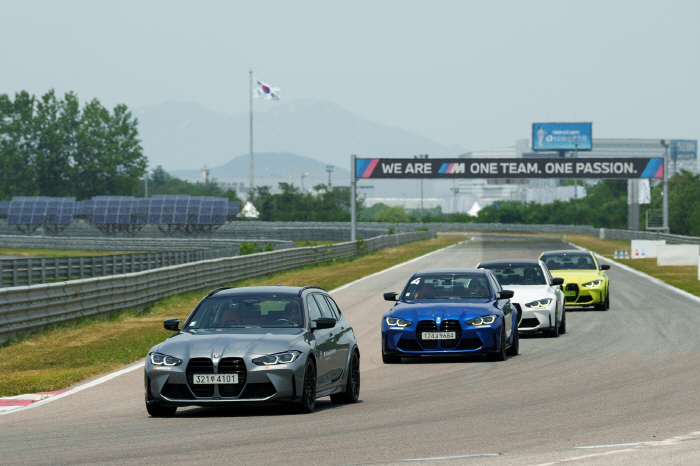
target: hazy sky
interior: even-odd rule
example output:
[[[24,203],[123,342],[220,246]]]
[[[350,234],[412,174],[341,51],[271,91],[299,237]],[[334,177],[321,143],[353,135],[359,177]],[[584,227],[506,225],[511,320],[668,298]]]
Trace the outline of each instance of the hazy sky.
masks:
[[[12,94],[23,89],[39,96],[52,87],[60,93],[75,90],[82,102],[96,97],[107,107],[123,102],[133,109],[166,101],[192,101],[224,113],[248,112],[248,71],[270,84],[281,88],[284,101],[305,98],[333,101],[363,118],[417,133],[443,144],[456,144],[474,150],[511,146],[516,139],[529,137],[532,121],[593,121],[593,137],[700,138],[700,2],[682,1],[406,1],[190,1],[0,1],[0,93]],[[256,101],[257,111],[278,103]]]

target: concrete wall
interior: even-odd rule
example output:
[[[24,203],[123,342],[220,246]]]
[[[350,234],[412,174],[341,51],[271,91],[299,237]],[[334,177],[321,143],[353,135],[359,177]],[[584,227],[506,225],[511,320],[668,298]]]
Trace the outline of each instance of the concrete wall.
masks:
[[[661,245],[657,247],[657,265],[662,266],[698,266],[698,258],[700,254],[700,245],[696,245]]]
[[[632,259],[647,258],[657,258],[657,247],[660,245],[665,245],[667,241],[663,240],[631,240],[630,256]]]

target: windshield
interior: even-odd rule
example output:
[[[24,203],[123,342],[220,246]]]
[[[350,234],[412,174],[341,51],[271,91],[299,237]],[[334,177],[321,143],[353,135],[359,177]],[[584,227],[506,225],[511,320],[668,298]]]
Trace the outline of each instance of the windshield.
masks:
[[[436,275],[417,277],[410,281],[404,293],[403,300],[459,299],[478,298],[478,299],[489,298],[491,295],[487,280],[484,275],[462,275],[447,274],[443,275]]]
[[[492,270],[499,282],[502,286],[511,285],[546,285],[546,280],[542,270],[539,266],[514,264],[507,266],[482,266],[485,268]]]
[[[592,258],[589,254],[583,255],[558,254],[554,255],[544,255],[541,259],[546,265],[549,270],[596,270],[597,268]]]
[[[221,328],[252,327],[279,328],[302,327],[304,323],[301,305],[301,299],[296,297],[254,296],[247,295],[236,297],[207,299],[200,305],[188,325],[186,329]]]

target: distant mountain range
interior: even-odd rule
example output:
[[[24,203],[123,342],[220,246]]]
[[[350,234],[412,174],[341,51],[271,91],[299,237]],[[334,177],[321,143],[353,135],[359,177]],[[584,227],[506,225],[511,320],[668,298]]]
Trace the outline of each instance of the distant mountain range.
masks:
[[[257,177],[295,178],[295,183],[299,183],[298,177],[302,174],[326,174],[326,165],[314,159],[290,153],[276,153],[254,153],[254,172]],[[220,179],[246,179],[249,175],[249,155],[241,155],[222,165],[209,167],[209,176]],[[202,168],[189,170],[165,170],[172,175],[182,179],[192,179],[201,178]],[[334,167],[333,176],[349,177],[349,171],[343,167]]]
[[[339,170],[349,170],[351,153],[361,157],[410,157],[416,154],[428,154],[432,157],[454,157],[465,152],[464,148],[457,146],[446,146],[410,132],[365,120],[333,103],[324,101],[298,100],[287,103],[263,102],[269,109],[254,113],[254,148],[256,155],[255,173],[263,175],[267,169],[282,173],[318,171],[313,161],[321,165],[332,164]],[[247,112],[228,115],[209,110],[196,103],[165,102],[160,104],[139,109],[134,112],[139,121],[139,130],[145,154],[151,167],[160,165],[167,171],[174,174],[184,171],[200,173],[204,165],[211,167],[211,176],[224,176],[214,174],[214,167],[223,171],[235,171],[238,177],[248,176],[247,160],[243,161],[249,145],[249,116]]]

